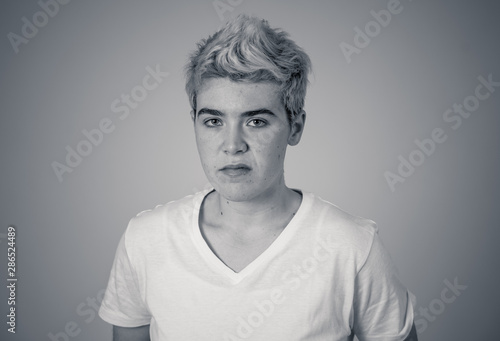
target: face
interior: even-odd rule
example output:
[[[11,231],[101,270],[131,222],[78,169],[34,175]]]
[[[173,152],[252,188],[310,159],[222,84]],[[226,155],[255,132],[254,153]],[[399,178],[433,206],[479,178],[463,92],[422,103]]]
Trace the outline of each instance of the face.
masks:
[[[270,83],[248,83],[234,82],[225,78],[212,78],[205,80],[197,95],[197,112],[192,112],[198,149],[203,168],[210,183],[221,196],[232,201],[246,201],[266,197],[285,187],[283,173],[285,153],[287,146],[297,144],[300,140],[305,120],[304,111],[290,124],[284,107],[281,103],[277,85]]]

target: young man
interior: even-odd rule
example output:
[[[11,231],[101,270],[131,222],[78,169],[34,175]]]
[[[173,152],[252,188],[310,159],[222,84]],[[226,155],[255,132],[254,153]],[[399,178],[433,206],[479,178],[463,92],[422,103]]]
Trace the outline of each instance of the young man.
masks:
[[[199,44],[187,67],[187,90],[192,108],[191,114],[201,163],[212,188],[140,214],[131,221],[119,244],[107,290],[99,315],[114,326],[114,340],[227,340],[352,340],[355,334],[360,340],[417,340],[413,323],[413,297],[400,282],[390,257],[378,238],[375,224],[371,221],[352,216],[312,194],[287,187],[284,180],[284,160],[287,147],[299,144],[307,116],[303,109],[310,63],[308,56],[282,31],[270,28],[267,21],[240,15],[224,28]]]

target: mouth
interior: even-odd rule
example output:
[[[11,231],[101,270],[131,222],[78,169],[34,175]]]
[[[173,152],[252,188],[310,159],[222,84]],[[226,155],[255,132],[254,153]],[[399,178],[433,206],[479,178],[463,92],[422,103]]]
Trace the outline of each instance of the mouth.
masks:
[[[245,175],[249,173],[252,169],[248,165],[244,164],[231,164],[225,166],[219,170],[221,172],[226,175],[230,177],[235,177]]]

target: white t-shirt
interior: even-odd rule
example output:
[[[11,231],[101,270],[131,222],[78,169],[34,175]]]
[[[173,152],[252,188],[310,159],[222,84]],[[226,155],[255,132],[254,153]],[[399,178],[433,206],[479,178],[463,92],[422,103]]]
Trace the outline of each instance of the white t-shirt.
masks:
[[[291,221],[270,247],[244,269],[236,273],[225,265],[211,250],[201,234],[198,222],[200,205],[210,190],[206,190],[142,213],[132,219],[118,246],[106,293],[99,312],[101,318],[111,324],[124,327],[134,327],[150,324],[151,340],[200,341],[270,340],[275,341],[352,340],[354,334],[361,340],[404,340],[409,333],[413,323],[414,296],[400,283],[391,258],[381,243],[374,222],[350,215],[331,204],[310,193],[304,193],[301,205]]]

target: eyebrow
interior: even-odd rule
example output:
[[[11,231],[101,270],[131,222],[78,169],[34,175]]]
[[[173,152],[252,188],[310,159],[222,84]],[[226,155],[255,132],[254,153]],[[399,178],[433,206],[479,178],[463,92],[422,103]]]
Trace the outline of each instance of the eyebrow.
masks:
[[[241,113],[241,116],[250,117],[262,114],[267,115],[276,116],[271,110],[264,108],[248,111]],[[206,108],[203,108],[198,111],[197,116],[203,115],[203,114],[207,115],[220,116],[225,116],[225,114],[219,110]]]

